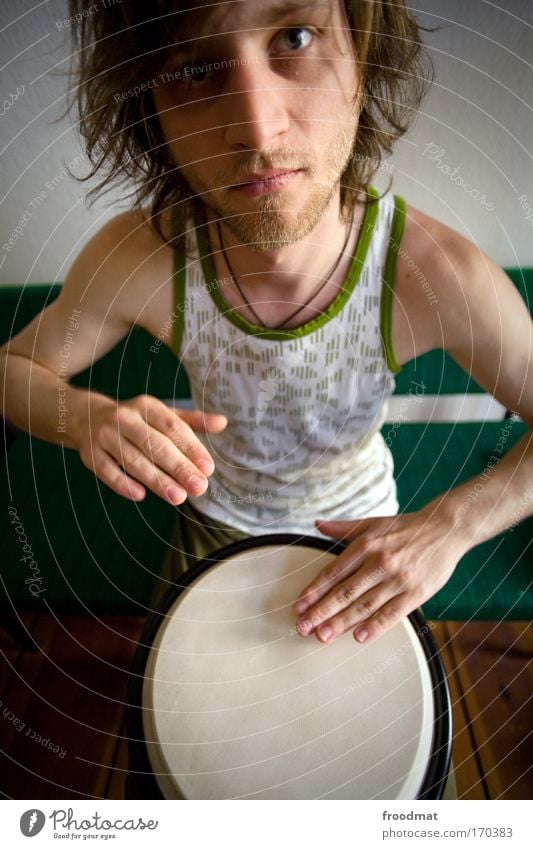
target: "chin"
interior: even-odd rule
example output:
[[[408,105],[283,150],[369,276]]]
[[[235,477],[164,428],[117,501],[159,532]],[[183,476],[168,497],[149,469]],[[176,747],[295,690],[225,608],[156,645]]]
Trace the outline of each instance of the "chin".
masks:
[[[279,202],[269,203],[264,203],[262,208],[243,215],[236,212],[227,210],[223,217],[227,226],[241,243],[247,245],[251,251],[258,253],[273,252],[300,241],[310,234],[319,222],[329,202],[329,197],[315,198],[300,208],[295,210],[279,209]]]

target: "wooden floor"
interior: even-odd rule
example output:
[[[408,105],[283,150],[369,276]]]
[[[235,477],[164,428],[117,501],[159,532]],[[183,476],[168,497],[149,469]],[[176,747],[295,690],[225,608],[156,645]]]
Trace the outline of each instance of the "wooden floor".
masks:
[[[0,629],[0,791],[4,797],[18,799],[124,798],[124,780],[127,763],[124,722],[128,674],[144,619],[112,616],[97,620],[90,617],[27,615],[22,620],[36,651],[21,648]],[[529,739],[533,729],[532,678],[533,637],[531,623],[453,623],[431,623],[447,671],[452,696],[455,731],[453,757],[459,799],[530,799],[533,789],[533,739]]]

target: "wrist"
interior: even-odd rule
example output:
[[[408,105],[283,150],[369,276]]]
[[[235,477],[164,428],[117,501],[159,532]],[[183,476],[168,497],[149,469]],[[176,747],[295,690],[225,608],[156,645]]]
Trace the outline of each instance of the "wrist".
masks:
[[[94,391],[74,387],[70,387],[71,392],[69,400],[70,413],[66,430],[67,438],[64,443],[69,447],[79,451],[86,439],[92,425],[92,422],[100,410],[108,406],[115,406],[115,402],[109,397]]]
[[[433,499],[420,511],[427,519],[433,522],[438,521],[442,526],[443,537],[453,538],[454,547],[458,548],[461,556],[477,544],[473,532],[471,517],[469,522],[469,510],[466,501],[457,488],[441,494]]]

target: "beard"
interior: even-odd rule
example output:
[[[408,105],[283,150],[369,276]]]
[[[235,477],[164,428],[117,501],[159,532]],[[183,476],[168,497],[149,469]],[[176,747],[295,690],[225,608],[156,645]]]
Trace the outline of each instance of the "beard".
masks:
[[[322,217],[339,188],[342,175],[349,161],[355,143],[356,129],[355,125],[348,129],[342,128],[329,148],[329,160],[321,168],[309,156],[308,150],[299,152],[289,148],[278,149],[270,155],[259,153],[241,163],[240,173],[236,175],[219,174],[209,186],[198,173],[187,167],[180,169],[192,191],[230,231],[237,240],[254,252],[274,251],[302,240],[312,232]],[[263,171],[270,168],[283,170],[303,169],[304,173],[296,179],[300,181],[299,186],[290,186],[280,192],[267,193],[252,200],[253,209],[243,214],[237,202],[233,201],[231,189],[213,189],[212,185],[229,187],[245,181],[249,174]],[[288,194],[292,192],[300,192],[300,198],[308,191],[308,196],[303,205],[301,201],[290,205]]]

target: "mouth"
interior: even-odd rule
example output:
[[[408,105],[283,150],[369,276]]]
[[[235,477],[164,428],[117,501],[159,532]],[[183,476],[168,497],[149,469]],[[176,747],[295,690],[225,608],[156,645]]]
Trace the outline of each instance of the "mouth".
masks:
[[[284,170],[269,169],[263,172],[254,174],[248,179],[231,187],[231,191],[242,191],[252,195],[258,195],[273,191],[278,191],[284,188],[298,175],[304,172],[302,169]]]

